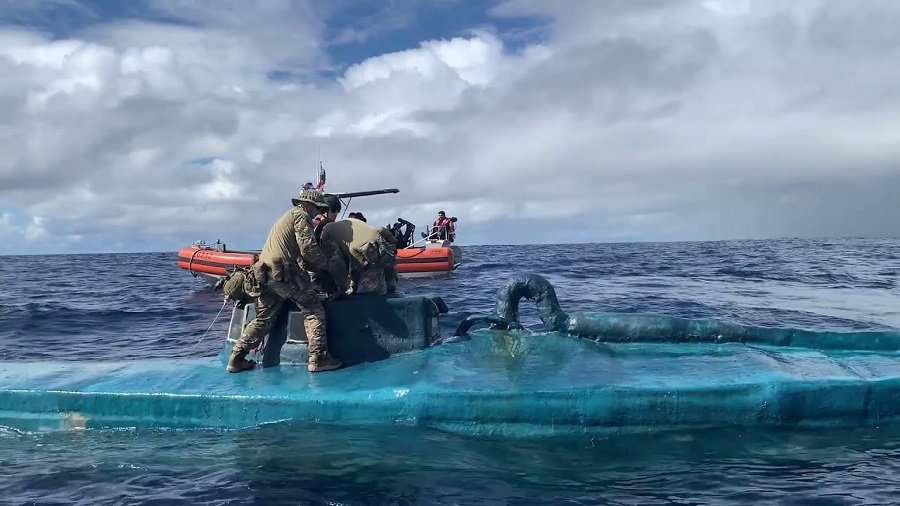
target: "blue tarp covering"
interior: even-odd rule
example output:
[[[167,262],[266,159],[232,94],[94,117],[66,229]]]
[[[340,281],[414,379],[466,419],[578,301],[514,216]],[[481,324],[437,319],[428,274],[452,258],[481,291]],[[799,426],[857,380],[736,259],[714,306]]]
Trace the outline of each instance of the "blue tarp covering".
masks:
[[[291,419],[351,423],[419,423],[466,433],[500,433],[514,436],[574,432],[623,432],[733,425],[855,425],[890,422],[900,414],[900,354],[895,352],[833,351],[737,344],[601,344],[554,333],[520,336],[498,331],[476,331],[471,339],[332,372],[312,374],[302,365],[289,364],[237,374],[226,374],[221,358],[109,363],[71,362],[19,362],[0,365],[0,424],[25,430],[55,430],[76,427],[124,427],[239,428]]]

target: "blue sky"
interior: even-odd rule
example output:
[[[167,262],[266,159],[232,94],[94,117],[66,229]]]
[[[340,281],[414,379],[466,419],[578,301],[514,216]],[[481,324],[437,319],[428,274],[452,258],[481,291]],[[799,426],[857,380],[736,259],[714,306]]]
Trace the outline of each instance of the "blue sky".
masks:
[[[894,123],[898,110],[895,29],[900,13],[896,3],[878,0],[851,7],[810,0],[791,2],[710,1],[554,3],[531,0],[350,2],[265,0],[260,2],[163,0],[132,2],[56,0],[0,3],[0,72],[12,77],[0,85],[4,130],[0,130],[0,254],[174,250],[199,238],[254,250],[303,183],[314,178],[320,152],[334,192],[396,187],[400,194],[355,200],[352,207],[384,225],[401,216],[425,227],[440,208],[459,218],[461,244],[689,240],[799,236],[897,236],[895,187],[900,175]]]
[[[436,0],[428,2],[417,0],[354,0],[309,2],[304,5],[322,15],[324,23],[323,42],[337,72],[372,56],[410,49],[425,40],[467,36],[474,28],[486,28],[495,31],[511,50],[542,37],[548,22],[547,16],[524,15],[512,17],[492,15],[490,11],[501,3],[495,0],[472,2],[460,0]],[[126,2],[107,0],[51,0],[30,5],[26,2],[8,2],[0,26],[17,27],[42,32],[57,40],[79,35],[94,26],[138,20],[201,28],[204,24],[193,16],[180,14],[164,2],[137,0]],[[235,4],[235,15],[239,17],[242,10],[253,10],[253,3]],[[215,2],[196,2],[203,5],[215,6]]]

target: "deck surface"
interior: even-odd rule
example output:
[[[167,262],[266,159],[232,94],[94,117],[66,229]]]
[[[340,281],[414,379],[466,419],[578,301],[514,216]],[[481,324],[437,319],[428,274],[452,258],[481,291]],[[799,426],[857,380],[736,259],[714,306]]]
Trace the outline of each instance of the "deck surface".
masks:
[[[731,425],[854,425],[889,422],[900,416],[900,353],[825,352],[796,348],[764,348],[737,344],[715,345],[703,344],[605,345],[553,334],[520,338],[477,331],[471,340],[331,372],[311,374],[302,366],[288,365],[229,375],[219,358],[107,363],[89,362],[17,362],[0,365],[0,424],[24,430],[53,430],[88,427],[240,428],[291,419],[352,423],[418,423],[471,433],[523,434],[596,431],[624,432]]]

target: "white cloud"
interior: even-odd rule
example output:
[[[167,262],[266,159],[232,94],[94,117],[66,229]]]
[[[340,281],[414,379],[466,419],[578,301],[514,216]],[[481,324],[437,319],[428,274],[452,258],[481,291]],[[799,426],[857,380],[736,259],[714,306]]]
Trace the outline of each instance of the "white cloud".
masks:
[[[481,28],[464,37],[410,42],[408,49],[359,61],[333,80],[310,77],[329,64],[324,39],[327,11],[280,0],[257,4],[156,2],[155,11],[191,22],[174,26],[145,21],[93,26],[59,41],[22,29],[0,28],[0,127],[0,203],[25,210],[32,222],[25,228],[0,219],[0,239],[18,237],[23,251],[56,236],[75,237],[66,247],[142,242],[168,250],[198,238],[221,238],[233,246],[259,247],[267,230],[305,180],[314,178],[319,149],[328,171],[328,189],[347,191],[398,186],[400,195],[353,199],[353,209],[363,211],[371,222],[386,223],[400,215],[424,226],[439,207],[460,218],[462,242],[701,238],[839,234],[898,234],[896,198],[876,190],[900,182],[900,110],[897,25],[900,6],[887,0],[845,6],[823,1],[717,1],[554,3],[517,0],[503,3],[493,11],[501,16],[543,15],[553,23],[547,37],[512,52],[499,33]],[[272,81],[266,72],[289,71],[301,80]],[[189,163],[204,156],[214,159],[207,165]]]
[[[25,227],[24,232],[25,240],[32,241],[45,237],[47,234],[46,230],[43,225],[44,219],[39,216],[33,216],[31,222]]]
[[[0,245],[0,254],[15,253],[22,251],[24,244],[41,240],[47,237],[47,232],[43,225],[44,221],[43,217],[39,216],[32,216],[29,221],[23,224],[19,224],[15,216],[9,212],[5,212],[0,215],[0,238],[3,242]]]

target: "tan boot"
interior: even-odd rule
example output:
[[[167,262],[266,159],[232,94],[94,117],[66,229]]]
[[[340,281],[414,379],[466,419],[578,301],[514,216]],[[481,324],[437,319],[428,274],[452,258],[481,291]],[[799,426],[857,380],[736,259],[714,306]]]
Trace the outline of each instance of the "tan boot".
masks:
[[[245,358],[248,352],[244,351],[233,351],[228,362],[226,369],[229,373],[236,373],[253,369],[257,362]]]
[[[311,372],[323,372],[338,369],[342,366],[342,362],[339,360],[326,353],[322,355],[310,355],[308,369]]]

